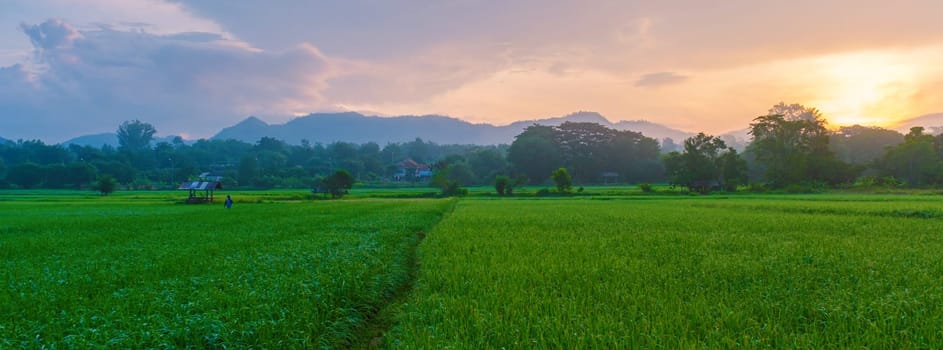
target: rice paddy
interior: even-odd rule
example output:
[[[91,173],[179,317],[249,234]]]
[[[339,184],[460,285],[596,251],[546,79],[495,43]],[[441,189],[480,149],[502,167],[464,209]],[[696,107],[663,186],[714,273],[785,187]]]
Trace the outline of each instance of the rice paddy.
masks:
[[[433,349],[548,348],[943,348],[943,199],[940,195],[878,195],[854,194],[693,196],[598,195],[548,198],[498,198],[480,194],[462,199],[405,198],[424,190],[352,193],[352,198],[338,201],[312,200],[303,192],[239,193],[231,211],[219,205],[181,205],[173,193],[131,193],[105,198],[66,192],[0,193],[0,348],[323,348],[372,347]]]
[[[708,348],[752,347],[771,348],[940,348],[943,341],[943,237],[942,202],[939,197],[847,196],[807,196],[588,200],[584,199],[466,200],[458,204],[454,213],[436,227],[420,247],[421,273],[411,299],[402,308],[386,345],[393,348]]]
[[[326,201],[295,203],[238,203],[229,211],[218,205],[180,205],[161,197],[77,198],[49,196],[45,201],[33,199],[0,201],[0,348],[174,348],[185,347],[230,348],[341,347],[354,341],[357,330],[409,277],[409,253],[418,243],[417,234],[437,222],[451,203],[447,200],[400,200]]]

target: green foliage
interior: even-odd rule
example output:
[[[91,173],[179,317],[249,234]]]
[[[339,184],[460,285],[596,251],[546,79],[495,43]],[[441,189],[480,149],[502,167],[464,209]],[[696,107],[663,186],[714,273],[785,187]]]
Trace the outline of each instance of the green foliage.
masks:
[[[569,173],[566,168],[558,168],[552,172],[551,177],[556,186],[557,190],[562,193],[565,193],[570,191],[572,187],[572,179]]]
[[[507,191],[511,184],[511,180],[508,176],[500,175],[495,177],[495,189],[498,195],[503,196],[505,195]]]
[[[943,154],[937,146],[937,139],[932,136],[923,133],[924,127],[913,127],[905,137],[904,142],[893,148],[889,148],[879,163],[879,167],[883,175],[903,180],[908,186],[922,186],[943,183]]]
[[[559,147],[555,140],[555,131],[553,127],[534,124],[526,128],[524,132],[516,136],[514,141],[509,148],[508,161],[520,172],[536,183],[541,183],[547,179],[547,175],[562,163]]]
[[[321,181],[319,186],[331,195],[331,198],[339,198],[348,193],[353,186],[355,181],[354,177],[346,170],[341,169],[336,171],[331,175],[325,178]]]
[[[641,190],[645,193],[653,193],[656,191],[655,190],[652,184],[648,183],[642,183],[638,185]]]
[[[660,179],[659,146],[657,141],[632,131],[622,131],[611,129],[596,123],[578,122],[566,122],[557,127],[536,125],[529,127],[521,134],[516,137],[510,148],[508,158],[514,169],[534,180],[545,179],[547,174],[560,167],[565,167],[572,172],[571,176],[581,182],[600,182],[603,172],[617,172],[623,180],[631,182],[642,180],[650,181]]]
[[[31,162],[27,162],[12,166],[5,177],[8,182],[21,188],[28,189],[35,187],[41,184],[45,181],[44,176],[45,174],[42,166]]]
[[[665,156],[664,161],[670,184],[682,186],[701,193],[708,193],[716,186],[726,189],[736,190],[737,185],[746,181],[746,163],[737,153],[735,149],[727,147],[724,141],[717,137],[701,133],[684,141],[683,153],[672,152]]]
[[[454,156],[456,157],[450,157],[436,163],[435,170],[431,180],[432,185],[441,189],[441,196],[445,197],[460,196],[468,195],[468,190],[461,187],[462,181],[468,181],[468,168],[462,157]]]
[[[117,181],[112,177],[108,175],[100,176],[94,185],[93,184],[93,189],[98,192],[103,196],[107,196],[115,191],[117,186]]]
[[[874,177],[876,176],[864,176],[859,178],[855,184],[856,187],[872,188],[876,187],[885,188],[897,188],[906,185],[892,176]]]
[[[644,200],[526,199],[508,200],[466,199],[425,238],[419,257],[423,264],[413,294],[402,304],[385,344],[391,348],[443,349],[448,348],[490,349],[499,347],[632,349],[637,348],[895,348],[943,348],[940,326],[943,322],[943,286],[940,268],[943,239],[938,228],[943,206],[939,196],[841,196],[817,194],[809,195],[656,198]]]
[[[444,197],[465,196],[469,194],[468,189],[460,187],[460,184],[456,181],[447,181],[442,188],[441,195]]]
[[[838,131],[831,135],[829,144],[832,151],[843,161],[853,164],[867,164],[873,162],[882,158],[887,148],[896,146],[904,142],[904,135],[896,131],[875,127],[871,127],[855,125],[840,127]]]
[[[241,185],[246,186],[256,183],[260,175],[260,171],[258,163],[258,159],[254,156],[247,155],[241,159],[238,168],[238,180]]]
[[[749,147],[758,161],[766,167],[766,178],[773,187],[784,187],[789,185],[820,181],[835,185],[852,181],[856,175],[856,170],[835,157],[829,146],[829,133],[825,126],[825,121],[817,110],[799,105],[787,105],[781,103],[770,110],[770,115],[756,117],[750,127],[753,140]]]
[[[132,152],[142,151],[150,148],[150,144],[156,131],[153,125],[136,120],[126,121],[120,124],[117,130],[118,141],[121,149]]]

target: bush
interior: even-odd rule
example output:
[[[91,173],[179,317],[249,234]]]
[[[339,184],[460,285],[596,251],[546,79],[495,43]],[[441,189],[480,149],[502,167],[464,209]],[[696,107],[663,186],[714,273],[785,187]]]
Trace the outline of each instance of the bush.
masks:
[[[468,194],[468,190],[464,188],[461,188],[458,181],[448,181],[446,185],[442,188],[442,196],[446,197],[459,196],[465,196]]]
[[[749,189],[751,192],[758,193],[762,193],[767,191],[767,186],[766,188],[765,184],[757,183],[754,182],[749,185]]]
[[[529,181],[529,180],[526,176],[520,175],[511,183],[507,186],[505,190],[507,195],[509,196],[513,195],[513,190],[517,187],[526,185]]]
[[[102,196],[106,196],[111,193],[114,192],[117,186],[117,181],[113,177],[105,175],[99,178],[93,186],[93,189],[99,192]]]
[[[339,198],[348,193],[351,188],[353,187],[355,180],[349,172],[343,169],[339,169],[333,174],[320,181],[315,191],[316,192],[322,191],[328,193],[330,193],[332,198]]]
[[[495,188],[498,195],[503,196],[506,194],[510,194],[513,190],[510,182],[511,182],[510,178],[507,176],[500,175],[495,177]]]
[[[652,193],[655,191],[653,185],[649,183],[642,183],[638,185],[640,186],[639,187],[643,192],[648,193]]]
[[[827,188],[827,184],[820,182],[806,182],[804,183],[788,185],[782,189],[786,193],[794,194],[811,193],[818,193],[823,191]]]
[[[551,193],[550,189],[544,188],[542,189],[541,189],[536,192],[536,196],[541,197],[549,196]]]
[[[568,172],[566,168],[560,168],[553,171],[551,176],[557,187],[558,191],[562,193],[569,192],[572,187],[572,179]]]

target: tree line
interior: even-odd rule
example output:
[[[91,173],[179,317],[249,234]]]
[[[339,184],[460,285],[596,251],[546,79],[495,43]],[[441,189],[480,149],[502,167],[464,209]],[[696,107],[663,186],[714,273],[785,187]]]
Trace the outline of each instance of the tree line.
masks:
[[[224,186],[242,188],[315,188],[343,168],[354,181],[380,186],[403,183],[393,181],[399,162],[408,158],[431,166],[433,177],[409,180],[406,185],[435,185],[453,194],[461,194],[460,186],[494,184],[509,193],[522,184],[551,184],[551,175],[564,169],[573,184],[634,183],[662,182],[694,191],[734,190],[743,186],[800,190],[842,186],[903,186],[922,187],[943,185],[943,136],[927,134],[923,128],[913,128],[905,135],[892,130],[854,125],[831,130],[820,111],[800,105],[780,103],[752,121],[749,130],[751,140],[741,149],[719,137],[700,133],[676,145],[674,139],[656,140],[635,132],[610,129],[595,123],[566,122],[558,126],[532,125],[516,136],[510,145],[487,146],[469,145],[443,145],[417,140],[381,146],[372,142],[361,144],[342,142],[292,145],[267,136],[253,143],[230,140],[199,140],[190,144],[178,137],[169,142],[153,142],[157,130],[150,124],[135,120],[122,123],[117,130],[119,146],[48,145],[36,139],[0,144],[0,188],[87,188],[103,177],[112,178],[124,188],[169,188],[204,171],[223,176]]]
[[[148,189],[171,188],[204,172],[223,176],[223,185],[229,188],[264,189],[275,188],[311,188],[343,168],[357,181],[378,184],[389,183],[401,160],[412,159],[421,163],[433,164],[450,156],[464,184],[490,183],[496,174],[508,166],[504,156],[508,146],[441,145],[418,139],[409,142],[393,143],[382,146],[372,142],[361,144],[338,142],[326,144],[303,141],[300,145],[291,145],[277,139],[265,137],[254,143],[231,140],[199,140],[189,144],[178,136],[169,142],[154,142],[155,127],[149,123],[133,120],[122,123],[117,129],[118,147],[47,144],[39,140],[23,140],[0,144],[0,188],[46,188],[59,189],[88,188],[103,176],[112,177],[122,189]]]

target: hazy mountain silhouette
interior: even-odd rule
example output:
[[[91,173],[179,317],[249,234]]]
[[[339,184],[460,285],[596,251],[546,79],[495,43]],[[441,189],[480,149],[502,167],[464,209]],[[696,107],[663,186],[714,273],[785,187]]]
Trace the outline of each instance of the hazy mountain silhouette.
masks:
[[[81,146],[90,146],[100,148],[105,145],[116,147],[119,145],[117,135],[114,133],[102,133],[98,134],[85,135],[69,139],[61,144],[67,146],[71,144],[75,144]]]
[[[614,124],[596,112],[580,112],[557,118],[521,121],[502,126],[487,124],[476,124],[454,118],[436,115],[385,117],[367,116],[353,112],[341,113],[317,113],[294,119],[284,124],[269,124],[254,117],[250,117],[237,124],[222,130],[211,138],[216,139],[233,139],[253,143],[264,137],[273,137],[292,144],[299,144],[303,140],[326,143],[341,141],[357,143],[374,142],[381,144],[392,142],[408,142],[417,138],[441,144],[479,144],[483,145],[509,143],[527,127],[534,124],[549,125],[559,125],[566,121],[577,122],[595,122],[614,129],[635,131],[660,140],[667,136],[679,141],[693,134],[646,121],[622,121]]]
[[[116,133],[101,133],[97,134],[85,135],[70,139],[62,143],[62,145],[67,146],[71,144],[75,144],[81,146],[90,146],[100,148],[104,145],[106,145],[117,148],[119,145],[118,138]],[[171,143],[176,136],[174,135],[168,135],[170,136],[156,137],[151,141],[151,145],[163,142]],[[185,143],[190,144],[193,142],[185,139]]]
[[[922,116],[901,121],[895,124],[891,129],[893,129],[906,134],[912,126],[913,127],[920,126],[925,127],[927,132],[935,134],[943,133],[943,113],[936,113]]]

